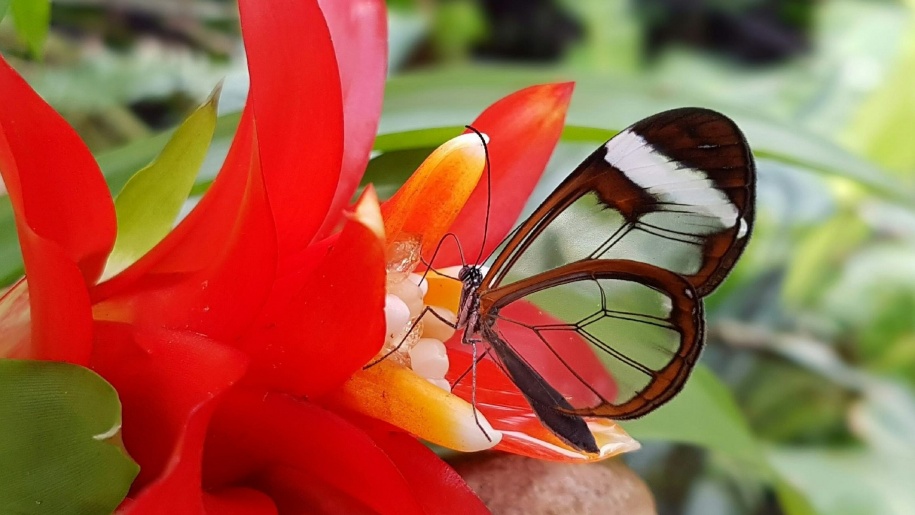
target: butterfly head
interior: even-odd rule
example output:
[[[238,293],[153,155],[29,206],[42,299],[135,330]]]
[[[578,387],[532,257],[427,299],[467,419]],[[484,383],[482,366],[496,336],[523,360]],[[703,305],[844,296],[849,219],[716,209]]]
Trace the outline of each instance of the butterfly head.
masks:
[[[482,267],[475,265],[464,265],[459,272],[458,279],[467,287],[471,287],[475,289],[482,285],[483,277],[483,272]]]

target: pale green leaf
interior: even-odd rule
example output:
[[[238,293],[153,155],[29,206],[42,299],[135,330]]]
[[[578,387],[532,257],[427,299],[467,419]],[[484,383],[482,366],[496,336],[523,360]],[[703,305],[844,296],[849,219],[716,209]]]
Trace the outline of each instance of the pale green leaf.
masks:
[[[856,149],[887,168],[902,172],[910,172],[915,170],[915,145],[911,144],[912,121],[915,117],[915,88],[912,83],[912,78],[915,74],[915,20],[910,25],[907,38],[899,60],[888,77],[858,109],[856,116],[845,132],[844,140],[852,148]]]
[[[216,125],[216,113],[219,87],[205,104],[192,113],[176,131],[157,158],[150,164],[136,173],[127,183],[115,199],[118,227],[117,239],[105,270],[105,277],[111,277],[134,262],[151,249],[171,230],[183,204],[188,197],[208,150]]]

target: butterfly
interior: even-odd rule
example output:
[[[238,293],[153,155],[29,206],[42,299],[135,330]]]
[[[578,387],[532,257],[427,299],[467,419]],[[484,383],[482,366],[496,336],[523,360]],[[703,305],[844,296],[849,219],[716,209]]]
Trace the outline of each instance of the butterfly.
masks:
[[[586,158],[507,239],[488,270],[478,265],[464,265],[457,278],[463,282],[457,325],[464,330],[463,343],[485,345],[494,360],[515,384],[546,428],[571,447],[591,454],[600,452],[585,419],[592,417],[627,419],[643,416],[670,400],[682,389],[704,346],[703,299],[725,279],[748,243],[754,222],[755,166],[748,143],[737,125],[724,115],[704,108],[680,108],[649,116],[619,133]],[[544,307],[563,322],[534,325],[522,317],[527,302]]]

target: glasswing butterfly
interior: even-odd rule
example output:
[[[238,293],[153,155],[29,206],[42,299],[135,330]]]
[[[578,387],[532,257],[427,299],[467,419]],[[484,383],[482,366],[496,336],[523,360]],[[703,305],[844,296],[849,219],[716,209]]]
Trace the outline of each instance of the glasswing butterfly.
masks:
[[[712,292],[732,269],[749,239],[754,220],[755,166],[747,141],[734,122],[722,114],[702,108],[682,108],[655,114],[625,129],[587,157],[507,239],[488,271],[478,265],[464,265],[458,277],[463,283],[457,326],[464,329],[463,343],[487,345],[494,360],[515,383],[545,427],[574,448],[590,453],[600,452],[586,422],[587,417],[626,419],[643,416],[673,398],[682,388],[704,345],[703,297]],[[538,325],[523,321],[523,300],[546,308],[564,322]],[[522,336],[513,342],[510,335]]]

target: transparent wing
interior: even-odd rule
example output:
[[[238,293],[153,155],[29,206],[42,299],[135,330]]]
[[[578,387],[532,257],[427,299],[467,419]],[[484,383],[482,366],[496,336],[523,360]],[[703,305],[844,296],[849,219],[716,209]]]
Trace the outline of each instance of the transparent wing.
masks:
[[[684,108],[658,114],[641,121],[623,131],[588,157],[514,233],[496,259],[484,283],[484,288],[496,288],[509,281],[531,276],[575,261],[603,259],[627,259],[649,263],[686,277],[701,296],[708,294],[724,279],[747,243],[753,222],[755,172],[751,153],[742,133],[730,119],[713,111],[696,108]]]
[[[550,419],[563,420],[560,415],[597,416],[621,419],[642,416],[667,401],[680,390],[697,359],[703,343],[702,302],[694,287],[681,276],[659,267],[629,260],[608,260],[574,263],[545,274],[489,292],[481,309],[483,338],[491,345],[503,367],[547,426],[559,434],[564,428],[551,426]],[[525,316],[521,301],[532,302],[563,322],[538,325]]]

